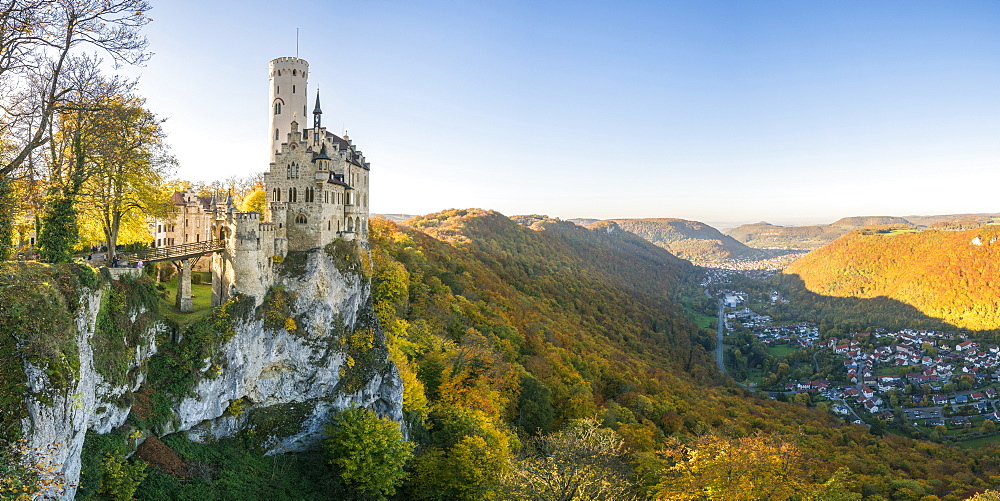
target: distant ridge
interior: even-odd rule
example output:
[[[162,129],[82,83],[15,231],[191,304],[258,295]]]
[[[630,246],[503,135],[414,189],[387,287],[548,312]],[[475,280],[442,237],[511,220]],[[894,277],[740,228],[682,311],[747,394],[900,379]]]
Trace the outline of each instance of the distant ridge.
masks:
[[[742,225],[725,232],[730,236],[751,247],[760,248],[778,247],[796,249],[816,249],[824,246],[853,230],[869,226],[900,225],[923,227],[928,226],[951,228],[975,228],[1000,219],[1000,214],[967,214],[899,217],[895,216],[862,216],[846,217],[826,225],[798,226],[783,226],[762,222]]]
[[[731,237],[723,234],[713,227],[701,222],[675,218],[641,218],[639,219],[618,219],[596,220],[585,225],[592,229],[600,228],[614,223],[623,230],[633,233],[666,250],[679,257],[696,262],[719,262],[727,260],[752,260],[764,257],[759,250],[751,248]]]
[[[416,215],[404,214],[373,214],[373,216],[382,217],[388,220],[396,222],[402,222],[412,218],[416,217]]]

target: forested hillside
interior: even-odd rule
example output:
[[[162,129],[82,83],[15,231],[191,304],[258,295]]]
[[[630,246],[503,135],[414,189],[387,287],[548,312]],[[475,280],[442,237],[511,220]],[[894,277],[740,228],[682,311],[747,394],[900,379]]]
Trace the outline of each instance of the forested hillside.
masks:
[[[1000,330],[1000,226],[990,225],[971,230],[953,231],[928,229],[919,231],[866,229],[856,231],[798,260],[783,272],[787,275],[798,275],[809,291],[828,296],[862,298],[886,297],[914,307],[926,316],[939,319],[963,329],[984,330]]]
[[[531,490],[572,471],[587,485],[598,482],[623,488],[623,494],[654,495],[666,499],[901,499],[917,499],[929,494],[957,500],[985,487],[1000,470],[994,456],[894,436],[876,437],[863,426],[849,425],[822,412],[762,398],[722,382],[708,353],[714,337],[682,317],[674,299],[690,292],[691,266],[612,224],[593,230],[535,215],[510,219],[491,211],[467,210],[438,213],[409,220],[406,226],[384,220],[372,220],[371,232],[376,308],[407,387],[404,405],[414,440],[421,444],[402,492],[409,499],[484,499],[492,493],[501,499],[551,499]]]
[[[682,258],[696,262],[715,262],[731,259],[757,259],[765,256],[760,251],[749,247],[729,236],[723,234],[714,228],[701,222],[672,218],[646,218],[642,219],[619,219],[603,220],[591,223],[588,227],[599,228],[612,222],[626,230],[640,236]]]

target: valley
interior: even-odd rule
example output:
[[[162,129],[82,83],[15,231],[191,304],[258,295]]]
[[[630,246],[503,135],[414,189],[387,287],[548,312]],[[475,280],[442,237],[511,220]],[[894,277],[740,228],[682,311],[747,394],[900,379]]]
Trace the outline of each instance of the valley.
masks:
[[[839,415],[845,420],[917,438],[977,447],[1000,440],[999,432],[1000,346],[973,338],[968,333],[909,329],[893,331],[878,327],[869,332],[852,332],[842,337],[820,334],[817,323],[802,321],[796,323],[776,322],[767,314],[778,303],[795,310],[777,291],[748,293],[740,290],[720,289],[714,292],[719,296],[722,346],[717,351],[724,359],[728,372],[742,385],[780,400],[792,401]]]

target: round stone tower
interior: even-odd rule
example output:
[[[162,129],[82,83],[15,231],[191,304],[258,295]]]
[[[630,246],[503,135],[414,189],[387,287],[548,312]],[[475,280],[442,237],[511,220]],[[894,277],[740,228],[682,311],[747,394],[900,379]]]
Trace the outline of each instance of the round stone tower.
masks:
[[[280,150],[281,143],[287,141],[287,135],[291,129],[290,125],[292,121],[298,122],[300,130],[307,128],[309,124],[309,116],[306,111],[307,101],[307,90],[308,62],[302,59],[294,57],[283,57],[272,60],[269,64],[270,94],[270,162],[274,161],[276,152]]]

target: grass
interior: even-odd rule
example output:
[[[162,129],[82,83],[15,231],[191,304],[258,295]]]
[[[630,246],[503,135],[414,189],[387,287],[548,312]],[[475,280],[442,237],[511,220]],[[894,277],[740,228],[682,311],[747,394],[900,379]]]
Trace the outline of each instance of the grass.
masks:
[[[205,318],[212,313],[212,284],[192,284],[192,300],[194,312],[188,313],[180,313],[175,304],[177,285],[177,280],[175,276],[168,282],[162,283],[166,288],[166,297],[160,301],[159,306],[160,313],[181,327],[186,326]]]
[[[754,368],[755,369],[748,369],[746,372],[747,376],[746,383],[756,383],[757,387],[760,387],[762,383],[764,378],[764,374],[763,370]]]
[[[923,230],[918,228],[916,229],[894,229],[882,234],[889,236],[897,235],[905,233],[913,233],[922,231]]]
[[[793,353],[798,350],[786,344],[780,345],[769,345],[767,348],[767,353],[777,358],[783,358]]]
[[[985,437],[957,442],[957,445],[963,448],[968,449],[977,449],[987,445],[995,443],[1000,441],[1000,435],[992,435],[994,436]]]
[[[699,327],[704,329],[711,328],[712,323],[716,322],[716,317],[712,316],[690,309],[687,310],[692,319]]]
[[[898,375],[899,367],[893,366],[883,366],[875,369],[874,371],[874,375],[877,376]]]

